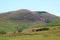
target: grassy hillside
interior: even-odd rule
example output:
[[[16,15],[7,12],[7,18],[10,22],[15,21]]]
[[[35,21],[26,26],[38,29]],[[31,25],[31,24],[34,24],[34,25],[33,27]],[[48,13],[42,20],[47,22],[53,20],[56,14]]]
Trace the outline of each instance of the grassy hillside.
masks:
[[[44,24],[38,21],[34,22],[29,22],[19,21],[21,22],[17,21],[0,21],[0,30],[11,31],[13,31],[17,29],[15,28],[19,26],[19,28],[22,24],[23,25],[28,28],[29,27],[35,27],[39,26],[44,25]]]
[[[29,30],[27,31],[28,33],[30,29],[31,32],[31,30],[37,28],[35,29],[39,28],[38,29],[42,27],[46,27],[53,28],[59,28],[60,26],[60,20],[57,20],[50,23],[47,23],[46,25],[38,21],[34,22],[30,22],[20,21],[21,22],[17,21],[0,21],[0,30],[10,31],[11,32],[16,30],[16,27],[20,27],[22,25],[26,27],[27,27],[26,30],[23,31]]]
[[[60,20],[55,20],[57,21],[54,21],[45,25],[45,27],[55,27],[59,28],[60,26]]]
[[[44,11],[32,11],[25,9],[20,9],[22,10],[18,10],[9,12],[1,13],[0,16],[0,29],[2,30],[11,31],[15,30],[15,27],[17,27],[21,25],[25,25],[27,28],[30,27],[40,27],[41,25],[45,25],[45,24],[53,21],[56,20],[60,19],[60,17],[56,16]]]
[[[4,34],[4,35],[0,34],[0,40],[60,40],[60,20],[59,19],[60,19],[60,17],[51,14],[47,12],[44,11],[30,11],[30,10],[22,9],[23,10],[11,11],[11,12],[2,13],[2,14],[0,14],[0,32],[2,30],[7,32],[7,34]],[[36,30],[36,29],[41,29],[41,28],[48,27],[50,30],[46,30],[46,31],[39,31],[37,32],[36,31],[34,32],[32,31],[33,29]],[[17,26],[20,31],[21,28],[23,28],[23,31],[20,33],[17,32]],[[16,33],[14,34],[14,31],[16,31]],[[1,33],[1,32],[0,33]]]

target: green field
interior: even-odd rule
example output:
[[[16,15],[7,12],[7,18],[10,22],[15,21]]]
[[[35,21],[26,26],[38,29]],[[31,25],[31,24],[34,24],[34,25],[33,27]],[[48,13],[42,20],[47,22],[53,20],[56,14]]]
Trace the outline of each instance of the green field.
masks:
[[[37,26],[37,27],[41,25],[43,24],[41,24],[37,21],[38,22],[29,22],[19,21],[21,22],[17,21],[0,21],[0,30],[4,30],[10,32],[8,31],[12,31],[16,30],[16,27],[20,27],[22,25],[28,28],[28,27],[32,27]]]
[[[19,34],[19,35],[16,34],[16,35],[5,35],[5,36],[0,36],[0,40],[60,40],[60,31],[59,32],[57,31],[54,32],[54,31],[43,31],[43,32],[38,32],[38,33],[30,34],[30,33],[29,34],[21,35]],[[29,34],[30,34],[30,35]]]
[[[51,23],[45,24],[47,25],[41,26],[39,28],[39,23],[38,22],[28,23],[30,24],[22,22],[11,21],[3,22],[1,20],[0,25],[0,30],[8,31],[7,32],[7,34],[2,34],[4,35],[0,34],[0,40],[60,40],[60,21],[56,21]],[[51,29],[47,31],[45,31],[33,32],[32,33],[30,29],[32,28],[29,28],[23,31],[22,33],[18,34],[19,33],[13,34],[13,31],[16,29],[14,28],[21,25],[22,23],[25,27],[26,26],[30,27],[36,25],[37,27],[31,29],[38,29],[42,27],[49,27]],[[38,23],[38,24],[37,25],[37,23]],[[55,28],[57,29],[54,29]],[[9,33],[10,32],[12,33]]]
[[[39,35],[35,35],[31,36],[27,35],[25,36],[20,36],[8,37],[0,37],[0,40],[60,40],[60,37],[56,36],[50,36],[46,37]]]

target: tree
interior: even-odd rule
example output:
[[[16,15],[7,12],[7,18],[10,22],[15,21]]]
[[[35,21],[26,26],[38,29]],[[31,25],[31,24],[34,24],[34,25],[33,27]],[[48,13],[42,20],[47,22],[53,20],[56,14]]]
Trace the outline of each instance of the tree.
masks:
[[[23,25],[19,25],[17,28],[18,33],[22,32],[26,27],[26,26],[22,24]]]

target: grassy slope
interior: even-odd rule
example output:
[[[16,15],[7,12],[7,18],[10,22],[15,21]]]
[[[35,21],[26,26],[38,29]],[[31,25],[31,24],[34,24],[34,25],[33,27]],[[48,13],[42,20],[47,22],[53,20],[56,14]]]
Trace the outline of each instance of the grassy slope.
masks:
[[[60,40],[60,29],[56,29],[57,30],[41,31],[41,32],[33,33],[33,35],[21,35],[21,34],[15,36],[14,35],[10,35],[10,34],[6,36],[0,36],[0,40]],[[17,22],[11,22],[11,25],[10,22],[8,24],[12,26],[11,28],[14,27],[15,27],[13,24],[19,25],[18,24],[16,24]],[[60,23],[58,23],[58,21],[53,22],[54,24],[57,22],[57,25],[60,24]],[[50,23],[49,25],[46,26],[52,27],[50,26],[49,25],[51,25],[52,23]],[[6,24],[5,25],[3,23],[2,24],[0,23],[0,24],[5,26]],[[9,28],[8,26],[6,29]],[[54,27],[56,27],[55,25]],[[25,32],[27,32],[26,30]],[[28,34],[30,34],[29,32]],[[11,31],[11,29],[10,30]],[[25,24],[26,24],[26,23]],[[34,24],[34,23],[33,24]],[[13,25],[13,26],[12,25]],[[52,26],[53,27],[53,26]],[[9,30],[9,29],[8,29]],[[28,30],[29,31],[29,30]]]
[[[15,35],[9,36],[0,36],[0,40],[60,40],[60,29],[58,29],[54,30],[44,31],[40,32],[36,33],[36,32],[32,35],[19,35],[13,36]],[[21,24],[25,24],[26,26],[26,23],[22,22],[11,21],[3,22],[1,20],[0,24],[0,28],[5,29],[7,32],[7,30],[10,31],[14,30],[14,27],[20,25]],[[59,21],[55,21],[44,26],[47,27],[51,27],[49,28],[55,27],[56,28],[60,27],[60,19]],[[33,25],[31,26],[35,25],[39,26],[36,24],[38,23],[39,24],[37,21],[36,23],[34,22],[29,24],[31,25],[29,26]],[[30,30],[26,31],[25,32],[25,33],[29,31]],[[31,32],[27,33],[30,34],[30,33]],[[38,27],[38,28],[39,28],[40,27]]]
[[[54,21],[50,23],[49,22],[46,26],[45,24],[45,27],[56,28],[60,28],[60,20],[55,20],[57,21]]]
[[[60,26],[60,20],[57,20],[52,22],[48,24],[46,25],[48,26]]]
[[[36,26],[36,27],[44,24],[37,21],[38,22],[29,22],[19,21],[21,22],[17,21],[0,21],[0,30],[11,31],[13,31],[17,29],[15,28],[21,25],[23,25],[27,27],[32,27]]]
[[[7,31],[10,31],[14,30],[17,25],[20,25],[18,24],[19,22],[7,21],[1,21],[0,24],[0,29]]]
[[[38,28],[43,27],[40,25],[44,25],[38,21],[36,22],[32,22],[28,23],[23,21],[18,22],[20,21],[0,21],[0,30],[10,31],[14,31],[16,27],[20,26],[22,23],[24,26],[31,27],[36,27]],[[50,27],[50,28],[54,27],[58,27],[59,29],[60,25],[60,19],[59,21],[55,21],[51,23],[47,23],[49,24],[43,26],[44,27]],[[27,28],[27,30],[28,30],[28,29]]]
[[[45,25],[41,26],[38,26],[34,28],[30,28],[23,31],[26,32],[31,32],[32,29],[37,29],[45,27],[47,27],[51,29],[58,29],[56,30],[60,29],[60,20],[55,20],[57,21],[54,21]]]

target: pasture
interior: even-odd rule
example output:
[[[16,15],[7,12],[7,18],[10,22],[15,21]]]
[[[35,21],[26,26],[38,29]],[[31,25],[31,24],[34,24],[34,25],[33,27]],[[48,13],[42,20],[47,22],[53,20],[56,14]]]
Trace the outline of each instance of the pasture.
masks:
[[[6,31],[8,33],[6,34],[2,34],[4,35],[0,34],[0,40],[60,40],[60,22],[59,24],[60,21],[55,23],[54,22],[43,26],[42,27],[38,25],[41,25],[37,22],[36,24],[35,22],[31,23],[28,24],[28,23],[21,22],[17,22],[13,21],[14,22],[7,21],[9,22],[2,22],[1,20],[0,25],[0,30]],[[14,31],[16,30],[15,27],[20,27],[22,23],[23,25],[24,23],[23,27],[25,27],[27,25],[27,27],[30,27],[26,29],[23,29],[25,30],[20,33],[13,34]],[[43,27],[48,27],[50,30],[43,31],[45,30],[42,31],[34,32],[30,31],[33,29],[38,29]],[[36,27],[30,28],[32,27],[33,26],[38,26]],[[56,23],[57,23],[57,24],[56,25]]]
[[[27,33],[26,31],[25,33],[23,32],[19,34],[17,33],[18,34],[9,33],[4,35],[0,35],[0,40],[60,40],[60,31],[58,30],[50,30],[48,31],[35,32],[28,33],[30,32]]]

